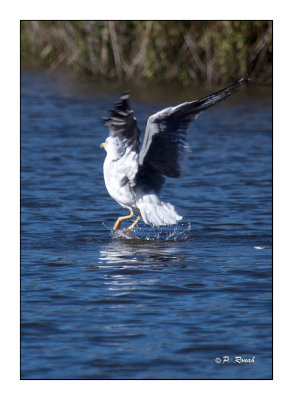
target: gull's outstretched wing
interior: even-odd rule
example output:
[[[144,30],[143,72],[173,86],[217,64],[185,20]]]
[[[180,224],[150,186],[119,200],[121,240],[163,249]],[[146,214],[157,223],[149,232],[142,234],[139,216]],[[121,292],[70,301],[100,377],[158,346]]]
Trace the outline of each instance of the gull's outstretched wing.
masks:
[[[183,103],[175,107],[169,107],[151,116],[148,120],[144,140],[139,156],[140,174],[144,176],[144,179],[151,178],[152,174],[156,176],[159,183],[159,176],[161,176],[161,185],[164,181],[163,175],[176,178],[182,174],[180,166],[180,156],[186,145],[186,131],[190,122],[196,118],[202,112],[230,96],[233,91],[244,83],[248,79],[247,75],[230,86],[215,93],[195,101]],[[156,186],[160,190],[160,183]]]
[[[111,116],[107,118],[104,118],[105,124],[108,128],[109,132],[109,136],[117,136],[121,141],[125,141],[129,145],[137,145],[137,152],[139,145],[139,138],[140,132],[138,128],[136,119],[128,101],[129,95],[128,93],[124,93],[115,104],[115,109],[110,110]]]

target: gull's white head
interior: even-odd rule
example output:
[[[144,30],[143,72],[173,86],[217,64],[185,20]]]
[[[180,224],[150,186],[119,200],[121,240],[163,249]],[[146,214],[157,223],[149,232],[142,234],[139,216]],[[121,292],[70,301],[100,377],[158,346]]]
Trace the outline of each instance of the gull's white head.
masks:
[[[113,160],[121,158],[124,154],[127,147],[126,142],[125,140],[121,140],[116,136],[109,136],[100,146],[100,148],[104,149],[107,153],[107,155],[111,157]]]

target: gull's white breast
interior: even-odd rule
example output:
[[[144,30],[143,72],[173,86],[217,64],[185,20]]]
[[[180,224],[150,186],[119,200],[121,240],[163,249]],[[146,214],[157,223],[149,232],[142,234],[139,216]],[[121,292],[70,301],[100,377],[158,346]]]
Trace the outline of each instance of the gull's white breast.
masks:
[[[106,187],[111,197],[116,201],[123,207],[131,209],[137,209],[135,191],[131,185],[136,174],[137,168],[133,172],[133,165],[136,165],[136,163],[133,164],[133,157],[128,156],[127,158],[123,157],[117,160],[112,160],[107,153],[107,155],[105,159],[103,168],[104,172],[104,178]]]

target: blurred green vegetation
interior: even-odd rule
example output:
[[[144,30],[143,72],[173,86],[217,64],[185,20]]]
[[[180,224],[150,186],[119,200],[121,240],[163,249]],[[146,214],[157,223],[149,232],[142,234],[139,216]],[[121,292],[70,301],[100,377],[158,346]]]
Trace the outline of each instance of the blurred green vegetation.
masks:
[[[95,79],[102,79],[139,82],[144,81],[174,81],[184,85],[197,84],[218,85],[240,77],[248,71],[251,75],[251,79],[263,84],[271,84],[272,76],[272,21],[21,21],[21,56],[22,64],[35,64],[45,66],[49,72],[64,64],[79,73],[87,74]]]

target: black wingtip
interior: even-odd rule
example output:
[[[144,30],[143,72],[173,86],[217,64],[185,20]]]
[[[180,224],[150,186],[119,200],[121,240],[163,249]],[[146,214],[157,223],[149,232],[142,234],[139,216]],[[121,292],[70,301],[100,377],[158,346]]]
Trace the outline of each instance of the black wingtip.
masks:
[[[237,81],[236,81],[234,85],[231,85],[236,87],[238,86],[241,86],[246,83],[250,80],[250,74],[248,73],[247,72],[244,76]]]
[[[130,96],[130,91],[126,91],[122,93],[119,99],[119,101],[128,100]]]
[[[250,79],[250,73],[248,72],[244,75],[243,79],[246,81],[249,81]]]
[[[103,119],[105,123],[113,122],[115,120],[120,119],[121,121],[127,119],[132,112],[131,107],[129,102],[129,98],[130,92],[126,91],[119,97],[118,101],[115,102],[115,108],[113,109],[108,110],[110,117],[104,117]]]
[[[130,104],[129,99],[130,92],[124,92],[120,97],[118,101],[115,102],[115,107],[117,111],[123,111],[128,113],[131,112],[131,108]]]
[[[250,76],[249,73],[246,73],[243,77],[239,79],[231,85],[224,89],[220,90],[220,91],[215,93],[215,95],[219,94],[223,94],[223,99],[226,97],[230,96],[234,90],[236,90],[241,86],[242,86],[250,80]]]

